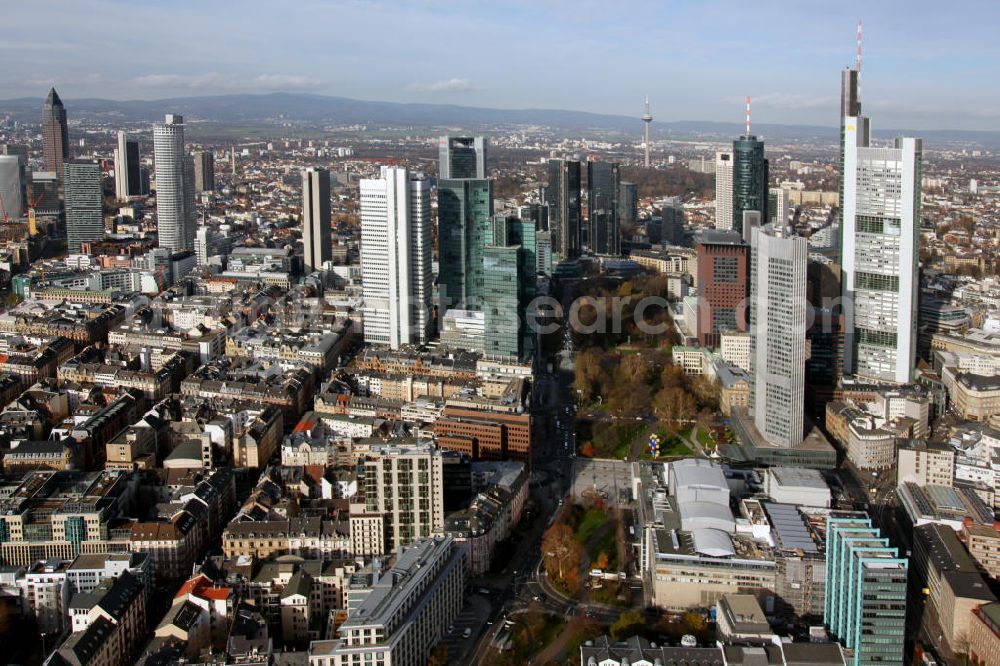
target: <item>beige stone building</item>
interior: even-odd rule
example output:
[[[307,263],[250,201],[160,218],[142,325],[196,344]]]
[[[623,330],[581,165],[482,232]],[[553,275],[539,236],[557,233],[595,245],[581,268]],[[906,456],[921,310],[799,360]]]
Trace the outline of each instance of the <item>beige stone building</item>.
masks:
[[[969,622],[968,644],[967,655],[970,663],[975,666],[997,666],[1000,662],[1000,603],[990,603],[981,605],[972,611],[972,617]]]
[[[922,440],[912,440],[900,445],[898,452],[897,477],[898,483],[911,482],[921,486],[932,485],[952,486],[954,481],[955,453],[951,447],[931,444]]]
[[[973,524],[967,524],[963,526],[962,537],[970,554],[982,570],[995,579],[1000,578],[1000,532],[995,527]]]

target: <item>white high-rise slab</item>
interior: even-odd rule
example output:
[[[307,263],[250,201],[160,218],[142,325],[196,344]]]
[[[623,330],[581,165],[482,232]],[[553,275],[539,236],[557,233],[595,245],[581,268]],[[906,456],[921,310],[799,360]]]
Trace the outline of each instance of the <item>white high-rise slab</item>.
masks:
[[[175,251],[193,249],[196,226],[194,199],[194,160],[184,155],[184,128],[182,115],[166,114],[165,123],[156,125],[153,131],[158,232],[159,236],[159,246]]]
[[[864,379],[902,384],[911,381],[915,361],[917,316],[920,202],[922,140],[913,138],[897,138],[893,148],[871,147],[869,120],[863,116],[845,118],[844,197],[842,240],[842,291],[845,320],[844,372]]]
[[[717,152],[715,161],[716,171],[715,195],[716,228],[722,230],[728,230],[733,228],[733,154],[729,151]]]
[[[808,244],[806,239],[787,232],[784,228],[769,225],[751,229],[751,289],[750,312],[751,346],[751,411],[757,429],[773,445],[788,448],[798,445],[803,440],[804,418],[804,383],[806,316],[806,295]]]
[[[382,167],[380,178],[360,180],[361,260],[364,302],[364,338],[367,343],[383,345],[396,349],[402,345],[426,343],[429,337],[432,286],[431,249],[430,182],[421,175],[411,174],[403,167]]]

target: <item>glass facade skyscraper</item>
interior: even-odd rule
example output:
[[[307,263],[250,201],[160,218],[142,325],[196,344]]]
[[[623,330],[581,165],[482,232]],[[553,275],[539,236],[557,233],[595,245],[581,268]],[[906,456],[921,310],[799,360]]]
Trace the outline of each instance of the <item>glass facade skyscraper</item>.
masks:
[[[545,201],[549,209],[549,230],[551,234],[552,252],[561,260],[572,259],[579,256],[581,248],[581,166],[579,161],[567,160],[549,160],[548,165],[548,184],[545,190]]]
[[[616,162],[587,161],[588,181],[588,221],[590,250],[596,254],[617,256],[621,254],[620,203],[620,195],[621,183],[619,166]]]
[[[768,163],[764,156],[764,142],[751,135],[741,137],[733,142],[732,173],[732,227],[742,234],[744,211],[759,211],[761,220],[768,220]]]
[[[24,214],[26,197],[26,188],[24,163],[18,155],[0,155],[0,197],[3,208],[10,217],[14,219],[20,218]]]
[[[630,225],[636,223],[638,219],[638,203],[639,199],[638,190],[638,184],[630,182],[621,182],[619,193],[619,212],[620,222],[624,225]]]
[[[845,118],[845,153],[843,175],[843,221],[841,226],[842,304],[845,319],[844,372],[866,379],[904,384],[910,382],[914,369],[917,339],[919,233],[922,157],[922,141],[914,138],[898,138],[892,148],[870,147],[870,126],[867,118],[861,116]]]
[[[462,137],[442,136],[439,140],[439,180],[452,179],[484,179],[488,177],[486,170],[487,150],[487,140],[483,137]]]
[[[481,310],[483,295],[483,254],[485,246],[492,241],[493,185],[491,180],[481,179],[447,179],[438,182],[438,234],[439,256],[438,299],[440,313],[455,307],[471,310]]]
[[[485,336],[484,346],[486,355],[523,358],[533,347],[531,333],[527,326],[526,311],[536,293],[537,258],[535,244],[535,229],[533,221],[515,217],[497,216],[494,221],[492,242],[485,247],[483,262],[484,286]]]
[[[850,117],[856,117],[861,115],[861,104],[858,94],[859,74],[858,70],[851,68],[845,68],[841,73],[841,97],[840,120],[840,149],[839,158],[840,174],[844,173],[845,146],[846,136],[846,119]],[[842,176],[839,183],[838,232],[842,229],[844,203],[844,180]]]

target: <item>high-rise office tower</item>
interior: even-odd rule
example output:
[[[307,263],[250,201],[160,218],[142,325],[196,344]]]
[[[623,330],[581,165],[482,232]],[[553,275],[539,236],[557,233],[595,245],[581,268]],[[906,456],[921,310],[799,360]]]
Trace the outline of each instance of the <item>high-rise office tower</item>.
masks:
[[[81,160],[69,160],[64,165],[64,180],[67,244],[69,253],[80,253],[81,243],[87,241],[101,240],[104,236],[103,199],[100,162],[96,160]]]
[[[215,256],[226,255],[230,253],[232,244],[231,239],[208,226],[201,226],[196,230],[195,247],[196,262],[198,266],[203,266],[209,263],[210,259]]]
[[[4,211],[11,219],[17,219],[24,215],[25,209],[26,187],[24,163],[19,155],[0,155],[0,205],[0,220]]]
[[[447,179],[438,181],[438,236],[439,258],[438,293],[439,312],[443,314],[446,310],[457,307],[469,310],[481,310],[484,289],[483,258],[484,247],[492,240],[493,181],[485,179]]]
[[[769,226],[753,228],[751,238],[751,288],[750,303],[751,371],[750,412],[758,430],[771,445],[787,448],[796,447],[804,438],[804,378],[807,300],[806,296],[808,243],[805,238],[793,235],[783,228]]]
[[[715,228],[721,230],[728,230],[733,228],[733,156],[731,152],[724,151],[716,153],[715,168],[715,213],[716,217]]]
[[[523,220],[531,220],[534,224],[536,232],[547,231],[549,227],[548,218],[549,211],[546,204],[529,203],[519,207],[518,212],[518,216]]]
[[[552,252],[562,260],[572,259],[580,256],[581,244],[581,166],[579,161],[569,160],[548,160],[548,184],[545,190],[545,200],[549,208],[549,228],[552,238]]]
[[[537,238],[538,234],[537,223],[533,217],[524,215],[525,211],[523,207],[518,216],[497,216],[494,221],[491,244],[503,246],[520,246],[526,257],[526,265],[537,265]],[[530,279],[525,285],[530,298],[534,298],[537,270],[533,270],[530,275]]]
[[[430,207],[430,182],[421,175],[411,174],[404,168],[382,166],[380,178],[360,180],[361,259],[364,306],[364,342],[389,346],[396,349],[405,344],[422,344],[428,341],[431,316],[432,276],[431,271],[432,241]]]
[[[214,157],[212,151],[199,151],[194,154],[195,178],[195,192],[212,192],[215,188]]]
[[[48,96],[43,105],[42,117],[43,155],[46,170],[56,172],[61,177],[63,173],[64,163],[70,155],[69,148],[67,117],[65,108],[54,88],[51,88]]]
[[[29,153],[28,146],[21,144],[3,144],[0,148],[0,155],[8,156],[9,155],[22,157],[22,162],[27,168]]]
[[[732,227],[743,233],[744,211],[758,211],[762,221],[768,220],[768,163],[764,156],[764,143],[755,136],[748,133],[733,142],[732,190],[733,194],[732,209]]]
[[[638,184],[630,182],[621,182],[619,194],[619,207],[620,221],[623,226],[631,225],[636,223],[638,219]]]
[[[552,249],[551,232],[547,231],[536,231],[537,272],[547,276],[551,276],[553,270]]]
[[[865,379],[907,384],[911,379],[915,362],[918,301],[918,275],[922,150],[921,139],[897,138],[893,148],[870,148],[870,126],[866,117],[847,117],[845,123],[844,194],[843,220],[841,229],[842,305],[845,318],[845,348],[844,371]]]
[[[832,637],[853,653],[850,666],[867,666],[873,664],[903,664],[907,599],[908,559],[900,557],[896,548],[889,546],[888,539],[880,537],[878,528],[873,527],[869,517],[829,516],[826,527],[826,561],[824,622]]]
[[[537,267],[536,232],[534,222],[517,217],[509,217],[501,215],[494,219],[493,241],[484,248],[484,303],[485,325],[484,347],[486,355],[521,358],[533,347],[531,333],[527,326],[526,311],[535,295]]]
[[[330,185],[330,176],[328,170],[321,168],[308,168],[302,172],[302,233],[304,253],[303,258],[304,270],[306,274],[321,270],[323,263],[332,260]]]
[[[616,256],[621,254],[620,202],[619,198],[621,185],[619,166],[617,162],[587,161],[588,183],[588,220],[590,248],[595,254]]]
[[[840,173],[844,174],[844,166],[846,138],[846,118],[861,116],[860,85],[861,43],[861,31],[859,22],[857,59],[854,68],[845,68],[841,73],[840,135]],[[844,179],[841,177],[839,188],[839,205],[838,220],[842,226],[844,206]]]
[[[484,350],[487,356],[520,357],[524,317],[521,285],[526,279],[528,269],[524,262],[525,254],[519,246],[488,245],[484,250],[485,286],[484,305],[485,323]]]
[[[184,155],[184,127],[182,115],[167,114],[164,123],[154,126],[154,149],[157,217],[159,240],[159,246],[175,251],[193,249],[193,244],[196,224],[194,202],[194,170],[193,159]]]
[[[781,188],[770,188],[768,196],[768,209],[770,217],[768,222],[780,226],[788,225],[789,200],[788,191]]]
[[[484,179],[488,177],[486,168],[487,152],[487,140],[483,137],[462,137],[442,136],[439,140],[439,180],[452,179]]]
[[[703,230],[696,247],[697,257],[697,278],[698,310],[696,332],[700,346],[714,348],[719,346],[722,333],[729,331],[746,331],[746,312],[742,311],[746,304],[749,249],[738,233],[731,231]]]
[[[142,191],[140,175],[140,168],[139,145],[137,141],[128,139],[126,131],[119,131],[117,137],[117,147],[114,152],[114,165],[116,198],[120,200],[126,200],[130,197],[142,195]]]

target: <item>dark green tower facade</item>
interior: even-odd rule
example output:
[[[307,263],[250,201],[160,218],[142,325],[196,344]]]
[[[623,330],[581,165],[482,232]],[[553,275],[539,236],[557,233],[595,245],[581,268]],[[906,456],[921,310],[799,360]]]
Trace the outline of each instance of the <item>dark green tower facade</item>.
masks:
[[[594,254],[617,256],[621,254],[620,202],[621,181],[618,162],[587,161],[588,181],[588,213],[589,245]]]
[[[535,227],[533,221],[514,217],[497,216],[494,220],[493,243],[485,247],[483,271],[485,282],[485,351],[486,355],[523,358],[534,349],[533,335],[527,326],[526,312],[536,294],[537,256],[535,245]]]
[[[762,221],[768,220],[768,163],[764,156],[764,142],[751,135],[741,137],[733,142],[733,229],[743,234],[743,215],[745,211],[760,211]]]
[[[440,313],[456,307],[472,310],[481,310],[484,292],[483,259],[485,246],[492,242],[493,189],[491,180],[479,179],[445,179],[438,183],[439,254],[438,304]]]
[[[552,252],[563,260],[574,259],[580,255],[581,245],[581,166],[579,161],[569,160],[549,160],[548,165],[548,184],[545,190],[545,200],[549,210],[549,230],[552,236]]]

